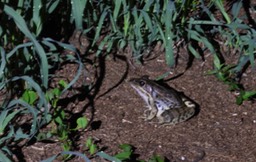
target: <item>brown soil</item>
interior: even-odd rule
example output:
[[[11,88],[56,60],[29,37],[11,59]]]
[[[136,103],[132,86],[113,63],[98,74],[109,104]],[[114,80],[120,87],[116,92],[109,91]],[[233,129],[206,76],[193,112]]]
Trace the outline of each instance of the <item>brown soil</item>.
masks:
[[[235,105],[235,95],[227,91],[227,86],[220,82],[213,76],[205,75],[206,71],[211,69],[210,65],[211,61],[202,62],[198,60],[194,60],[194,65],[179,76],[184,70],[180,65],[169,77],[180,76],[168,82],[170,86],[179,91],[183,92],[199,105],[200,111],[198,115],[186,122],[175,125],[165,126],[160,126],[157,124],[145,122],[141,117],[145,108],[145,104],[139,96],[134,92],[126,81],[128,78],[148,75],[152,78],[156,78],[169,70],[166,66],[163,57],[153,61],[147,62],[145,66],[139,66],[134,69],[129,68],[128,75],[122,83],[105,95],[95,100],[95,121],[101,121],[100,128],[89,133],[90,135],[102,140],[101,144],[108,147],[107,152],[112,153],[116,153],[118,144],[126,143],[131,144],[136,147],[136,153],[139,154],[141,159],[147,159],[155,154],[164,156],[171,161],[193,161],[202,158],[202,161],[221,161],[225,162],[230,161],[252,161],[256,160],[255,139],[256,132],[254,128],[256,125],[256,117],[255,104],[246,101],[242,106]],[[117,85],[125,72],[126,64],[120,60],[115,62],[111,61],[106,61],[106,73],[101,90],[99,94],[103,93]],[[248,84],[255,85],[255,78],[251,78]]]
[[[177,68],[171,69],[166,66],[163,54],[159,54],[159,50],[154,52],[160,56],[152,60],[145,62],[144,66],[136,64],[131,64],[125,59],[116,58],[115,62],[110,56],[98,58],[101,61],[98,67],[94,69],[87,63],[85,63],[87,70],[75,86],[73,91],[69,91],[65,100],[68,104],[65,109],[70,110],[78,116],[84,114],[92,120],[91,126],[84,132],[80,133],[80,138],[76,141],[78,149],[73,151],[85,152],[83,146],[86,140],[90,137],[97,140],[97,145],[110,155],[114,155],[120,151],[118,146],[125,143],[130,144],[135,147],[135,153],[139,159],[147,160],[154,155],[160,155],[165,157],[170,161],[183,161],[188,162],[197,161],[208,162],[212,161],[221,162],[243,162],[241,161],[252,162],[256,160],[256,104],[249,101],[244,102],[241,106],[235,105],[235,94],[228,91],[228,86],[218,81],[213,75],[206,75],[207,71],[212,69],[212,56],[207,54],[205,62],[198,60],[194,60],[191,67],[185,70],[187,62],[185,58],[181,58]],[[127,82],[131,77],[139,77],[143,75],[148,75],[152,80],[169,71],[173,71],[168,76],[169,80],[166,83],[178,91],[182,92],[198,105],[200,112],[188,121],[175,125],[161,126],[156,123],[145,122],[141,117],[145,108],[145,104],[142,100],[134,91]],[[48,143],[38,142],[22,149],[24,161],[39,161],[57,154],[61,151],[61,147],[59,143]],[[87,97],[84,89],[81,88],[86,81],[98,81],[97,84],[99,91],[95,90],[96,96]],[[243,81],[247,89],[256,89],[256,78],[250,70],[243,77]],[[57,73],[71,79],[77,68],[75,65],[67,65]],[[98,71],[100,78],[96,79],[94,70]],[[73,161],[83,161],[76,157]],[[230,60],[232,56],[226,56]],[[181,55],[187,56],[185,52]]]

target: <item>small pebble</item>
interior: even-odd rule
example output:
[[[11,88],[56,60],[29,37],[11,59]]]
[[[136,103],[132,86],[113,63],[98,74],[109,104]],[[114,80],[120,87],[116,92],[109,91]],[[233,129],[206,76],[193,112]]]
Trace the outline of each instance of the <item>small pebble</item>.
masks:
[[[232,116],[238,116],[238,114],[237,113],[233,113]]]

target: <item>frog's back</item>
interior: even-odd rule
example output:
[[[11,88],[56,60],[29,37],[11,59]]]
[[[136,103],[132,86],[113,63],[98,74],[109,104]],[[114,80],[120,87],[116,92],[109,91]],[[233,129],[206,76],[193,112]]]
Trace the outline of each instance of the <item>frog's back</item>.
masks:
[[[160,104],[165,105],[163,106],[167,108],[165,109],[175,108],[179,108],[183,106],[184,104],[182,100],[182,99],[178,93],[178,92],[171,88],[166,88],[160,85],[156,84],[155,87],[157,87],[154,92],[155,94],[153,95],[155,99],[156,104]]]

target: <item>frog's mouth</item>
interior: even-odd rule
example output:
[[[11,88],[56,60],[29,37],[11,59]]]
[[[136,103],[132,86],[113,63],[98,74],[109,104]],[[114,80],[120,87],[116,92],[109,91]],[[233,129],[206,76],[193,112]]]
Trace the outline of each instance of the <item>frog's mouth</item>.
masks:
[[[131,87],[136,90],[137,93],[142,97],[145,102],[148,102],[148,97],[149,99],[150,94],[149,94],[144,90],[142,88],[138,87],[133,84],[131,84]]]

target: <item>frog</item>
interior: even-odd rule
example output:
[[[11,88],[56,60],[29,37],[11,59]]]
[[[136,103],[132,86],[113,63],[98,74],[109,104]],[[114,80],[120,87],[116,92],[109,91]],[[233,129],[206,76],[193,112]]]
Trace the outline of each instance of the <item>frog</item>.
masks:
[[[149,76],[143,76],[139,78],[130,78],[129,82],[132,88],[136,90],[136,91],[142,98],[146,103],[147,104],[147,108],[144,112],[143,119],[144,117],[146,121],[150,121],[157,117],[159,125],[160,124],[171,124],[173,125],[178,123],[183,122],[189,119],[196,114],[195,113],[196,104],[180,93],[179,93],[174,89],[172,87],[168,87],[168,88],[160,84],[153,80],[149,79]]]

